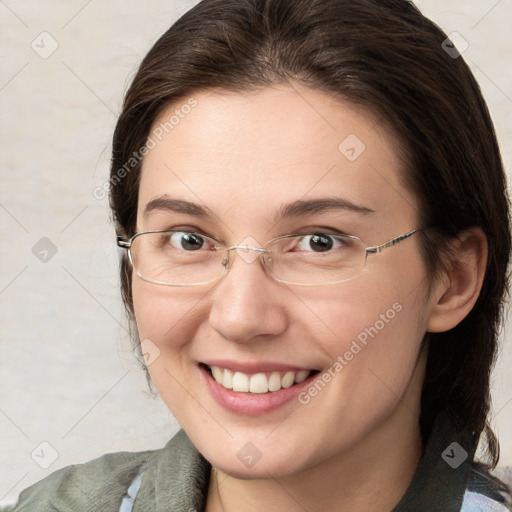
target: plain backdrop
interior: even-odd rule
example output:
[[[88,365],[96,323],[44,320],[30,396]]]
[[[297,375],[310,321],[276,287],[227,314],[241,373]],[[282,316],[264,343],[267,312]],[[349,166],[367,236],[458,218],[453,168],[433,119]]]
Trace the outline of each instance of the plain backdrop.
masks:
[[[106,200],[94,198],[93,190],[108,179],[110,140],[122,97],[138,63],[160,34],[196,1],[45,0],[0,1],[0,184],[0,343],[0,503],[12,502],[21,490],[60,467],[86,461],[110,451],[153,449],[162,446],[179,427],[162,402],[149,395],[144,375],[130,349],[118,286],[118,252]],[[463,55],[476,75],[493,116],[509,174],[512,160],[512,31],[512,0],[420,0],[416,4],[449,34],[457,31],[456,41],[466,41],[468,46]],[[510,324],[502,336],[502,350],[493,381],[493,423],[502,443],[502,465],[512,465],[512,345]]]

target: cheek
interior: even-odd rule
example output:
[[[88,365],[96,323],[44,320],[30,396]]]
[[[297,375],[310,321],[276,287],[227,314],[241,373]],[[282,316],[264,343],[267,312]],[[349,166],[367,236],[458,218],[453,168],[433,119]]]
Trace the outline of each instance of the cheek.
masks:
[[[321,345],[333,363],[324,374],[324,381],[331,388],[333,404],[358,402],[348,409],[359,410],[363,405],[378,407],[376,400],[384,406],[395,400],[394,391],[398,396],[405,390],[415,370],[421,344],[426,328],[425,300],[421,295],[421,287],[414,287],[412,283],[418,280],[419,274],[405,284],[395,285],[396,281],[381,282],[373,281],[372,289],[366,289],[364,281],[360,282],[361,286],[346,286],[334,297],[320,301],[313,301],[321,321],[317,323],[317,328],[310,328],[310,332],[314,334],[317,344]],[[318,392],[312,390],[313,396]]]
[[[135,277],[133,281],[133,295],[134,311],[140,340],[150,339],[162,353],[169,353],[179,350],[190,340],[199,321],[198,317],[200,310],[197,306],[199,299],[191,294],[183,294],[167,287],[147,283]]]
[[[422,384],[423,368],[421,363],[416,367],[421,336],[420,332],[408,316],[408,309],[392,302],[391,307],[375,308],[376,315],[361,315],[347,323],[347,333],[339,336],[338,343],[329,347],[333,362],[298,398],[303,408],[301,414],[307,415],[308,421],[302,431],[302,436],[310,435],[311,431],[321,432],[323,438],[331,440],[328,446],[321,449],[326,457],[333,451],[347,449],[391,417],[404,404],[407,409],[406,414],[418,410]],[[388,322],[380,318],[381,313]]]
[[[189,352],[191,341],[196,335],[196,331],[201,324],[201,297],[191,297],[191,294],[181,294],[177,291],[151,284],[135,278],[133,282],[133,295],[134,311],[143,355],[152,381],[161,397],[173,415],[185,424],[188,415],[187,411],[195,411],[197,405],[187,390],[195,368]]]
[[[405,287],[401,289],[388,283],[378,283],[374,281],[367,287],[363,281],[357,284],[346,284],[337,290],[331,290],[328,295],[311,295],[304,301],[308,307],[297,319],[300,323],[309,324],[309,331],[326,350],[332,358],[341,355],[357,343],[362,347],[378,349],[377,341],[387,339],[388,344],[400,344],[403,339],[410,338],[411,330],[416,333],[421,331],[423,321],[415,322],[421,314],[421,303],[410,293],[410,289]],[[357,347],[352,351],[357,352]]]

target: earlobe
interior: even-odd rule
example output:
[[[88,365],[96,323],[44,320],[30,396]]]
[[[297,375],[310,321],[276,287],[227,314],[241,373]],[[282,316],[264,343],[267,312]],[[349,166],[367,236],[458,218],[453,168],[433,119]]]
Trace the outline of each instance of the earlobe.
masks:
[[[464,231],[454,240],[453,249],[450,254],[446,269],[432,293],[431,309],[427,325],[427,332],[444,332],[456,326],[469,314],[479,296],[483,283],[487,262],[488,247],[486,236],[480,227],[475,227]]]

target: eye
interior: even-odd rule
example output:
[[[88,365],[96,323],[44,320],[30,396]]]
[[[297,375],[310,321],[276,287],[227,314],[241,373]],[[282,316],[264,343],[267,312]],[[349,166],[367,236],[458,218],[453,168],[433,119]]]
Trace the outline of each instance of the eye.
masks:
[[[316,233],[314,234],[302,236],[297,245],[298,250],[303,251],[323,252],[327,252],[334,248],[343,248],[350,245],[350,239],[340,236],[336,236],[320,233]]]
[[[174,232],[169,236],[168,241],[171,245],[177,249],[181,250],[190,251],[196,251],[202,249],[204,245],[205,247],[206,241],[205,237],[193,232]]]

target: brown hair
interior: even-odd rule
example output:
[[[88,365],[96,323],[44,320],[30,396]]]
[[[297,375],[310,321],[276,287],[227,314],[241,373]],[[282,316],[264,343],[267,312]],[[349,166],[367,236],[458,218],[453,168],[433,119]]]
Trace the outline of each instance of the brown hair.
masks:
[[[407,185],[420,197],[422,226],[431,228],[422,232],[422,252],[431,278],[439,270],[441,249],[464,229],[478,225],[485,232],[490,247],[484,284],[474,308],[460,324],[446,333],[426,334],[429,353],[422,398],[420,423],[423,436],[428,436],[436,415],[444,409],[475,434],[475,440],[485,431],[489,462],[494,468],[499,458],[499,445],[487,421],[490,404],[490,373],[496,356],[498,331],[501,320],[511,242],[509,210],[503,167],[492,121],[477,82],[462,57],[445,51],[446,34],[407,0],[203,0],[179,19],[154,45],[142,62],[127,93],[113,138],[110,201],[118,234],[129,238],[135,231],[140,161],[120,180],[112,181],[129,159],[145,145],[155,119],[164,109],[196,91],[214,88],[243,92],[291,80],[362,106],[381,116],[397,134],[408,160]],[[122,294],[130,320],[134,322],[129,263],[125,256],[121,263]]]

